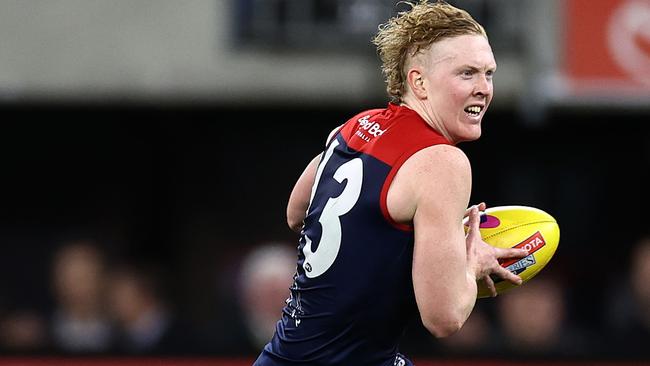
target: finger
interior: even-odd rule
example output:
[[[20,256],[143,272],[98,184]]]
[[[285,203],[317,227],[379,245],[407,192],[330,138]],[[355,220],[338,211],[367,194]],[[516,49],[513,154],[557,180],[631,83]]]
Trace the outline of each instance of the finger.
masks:
[[[490,293],[491,297],[495,297],[497,296],[497,292],[495,284],[493,280],[490,276],[486,276],[483,280],[483,281]]]
[[[476,207],[476,205],[473,205],[468,208],[467,208],[465,212],[464,217],[468,217],[470,214],[472,210],[472,209]]]
[[[499,277],[513,284],[517,285],[521,285],[523,282],[521,278],[513,273],[504,268],[499,266],[500,267],[495,268],[495,269],[493,273]]]
[[[470,208],[469,216],[469,220],[468,224],[469,230],[468,235],[480,235],[479,227],[480,223],[479,212],[478,214],[478,209],[475,205]]]
[[[510,248],[496,248],[495,246],[495,255],[497,259],[506,259],[511,258],[515,259],[519,258],[523,258],[529,255],[528,251],[524,249]]]
[[[481,211],[485,211],[487,207],[485,202],[482,202],[477,205],[480,212]]]
[[[474,205],[468,208],[465,213],[464,216],[465,217],[469,216],[470,212],[471,212],[472,208],[477,207],[480,212],[481,212],[485,211],[487,206],[486,206],[485,202],[482,202],[477,205]]]

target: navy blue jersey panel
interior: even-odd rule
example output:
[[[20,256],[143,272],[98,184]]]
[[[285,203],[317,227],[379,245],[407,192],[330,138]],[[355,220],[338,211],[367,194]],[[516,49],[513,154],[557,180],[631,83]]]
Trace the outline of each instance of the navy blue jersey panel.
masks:
[[[300,240],[298,267],[290,298],[277,325],[276,334],[257,361],[259,365],[286,365],[299,364],[322,365],[391,365],[396,358],[398,343],[408,319],[416,312],[411,276],[413,233],[397,229],[385,220],[380,207],[381,189],[392,167],[370,155],[350,149],[340,134],[330,144],[322,157],[313,198],[308,211]]]

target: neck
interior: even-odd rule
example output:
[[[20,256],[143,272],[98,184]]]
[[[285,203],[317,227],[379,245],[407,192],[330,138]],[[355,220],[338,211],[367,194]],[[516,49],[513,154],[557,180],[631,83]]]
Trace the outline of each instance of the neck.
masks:
[[[428,103],[423,100],[416,98],[411,94],[407,94],[403,99],[400,105],[408,108],[413,110],[420,115],[421,118],[436,131],[446,138],[449,141],[453,143],[451,137],[443,127],[442,123],[435,118],[434,119],[434,114]]]

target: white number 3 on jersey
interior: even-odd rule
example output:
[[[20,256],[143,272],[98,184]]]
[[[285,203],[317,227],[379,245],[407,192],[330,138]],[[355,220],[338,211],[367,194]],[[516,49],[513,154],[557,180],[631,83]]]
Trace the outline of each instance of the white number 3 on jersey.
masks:
[[[305,244],[303,251],[305,258],[303,268],[307,277],[312,278],[320,276],[332,266],[338,254],[341,243],[341,228],[340,217],[350,211],[357,202],[360,195],[363,179],[363,166],[361,158],[355,158],[343,164],[335,171],[333,178],[340,183],[347,179],[347,183],[342,193],[337,197],[329,198],[319,218],[322,228],[322,235],[317,250],[312,252],[312,240],[305,234]],[[334,148],[340,144],[337,140],[333,140],[318,168],[314,185],[312,189],[310,204],[313,199],[324,168],[332,156]]]

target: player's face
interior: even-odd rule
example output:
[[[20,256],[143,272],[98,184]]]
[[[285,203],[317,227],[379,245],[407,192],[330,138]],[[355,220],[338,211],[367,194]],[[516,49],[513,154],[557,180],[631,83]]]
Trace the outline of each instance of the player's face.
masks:
[[[443,129],[443,134],[453,142],[470,141],[478,139],[481,134],[481,121],[493,97],[493,87],[492,78],[496,68],[496,63],[491,48],[487,39],[480,35],[464,35],[442,40],[434,44],[429,51],[429,64],[425,76],[430,85],[427,89],[427,99],[432,116],[437,125]]]

